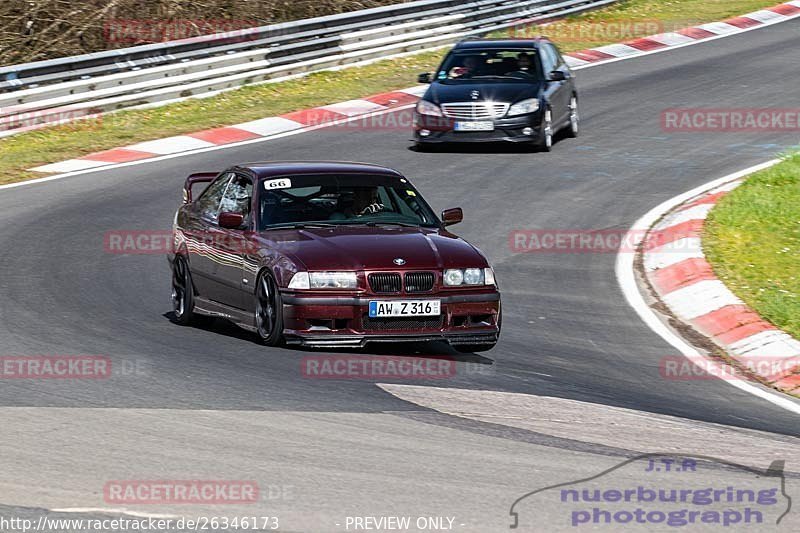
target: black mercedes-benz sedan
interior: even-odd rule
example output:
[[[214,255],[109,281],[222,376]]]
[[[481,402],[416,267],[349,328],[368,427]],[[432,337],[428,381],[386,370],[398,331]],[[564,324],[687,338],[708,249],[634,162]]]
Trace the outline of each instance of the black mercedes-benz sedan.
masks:
[[[551,151],[554,135],[564,128],[570,137],[577,136],[579,127],[578,94],[573,74],[555,45],[546,38],[520,40],[468,40],[460,42],[447,55],[436,73],[424,73],[419,76],[419,83],[430,83],[430,87],[416,107],[414,126],[414,141],[420,149],[431,143],[506,141],[532,144],[544,151]]]

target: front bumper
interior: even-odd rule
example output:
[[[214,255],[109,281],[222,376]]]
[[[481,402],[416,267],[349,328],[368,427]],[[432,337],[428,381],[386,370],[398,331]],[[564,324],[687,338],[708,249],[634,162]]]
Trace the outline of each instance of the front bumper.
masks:
[[[493,290],[474,293],[457,292],[449,293],[379,296],[367,296],[351,297],[298,294],[289,292],[283,294],[284,332],[287,343],[315,347],[362,347],[370,343],[443,341],[452,345],[493,344],[498,341],[501,308],[499,292]],[[437,317],[369,318],[368,311],[369,301],[382,300],[441,300],[441,315]]]
[[[536,141],[541,135],[541,114],[537,112],[512,118],[494,119],[494,131],[471,132],[455,131],[455,119],[415,114],[414,127],[414,142],[437,144],[435,143],[484,142],[527,142]],[[532,130],[527,134],[522,131],[527,128]],[[422,131],[428,131],[429,135],[422,135]]]

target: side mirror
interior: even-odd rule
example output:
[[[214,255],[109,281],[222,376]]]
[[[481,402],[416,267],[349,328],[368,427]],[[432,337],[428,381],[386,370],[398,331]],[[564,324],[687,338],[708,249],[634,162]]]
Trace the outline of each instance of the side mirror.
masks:
[[[198,173],[191,175],[186,179],[183,190],[183,199],[185,204],[192,203],[193,199],[192,187],[198,183],[211,183],[219,173]]]
[[[565,81],[567,78],[566,74],[562,71],[555,70],[550,73],[550,78],[549,76],[550,81]]]
[[[432,83],[432,78],[431,73],[427,72],[425,73],[419,74],[418,78],[418,82],[424,84],[428,84]]]
[[[218,222],[219,226],[225,229],[241,229],[244,223],[244,216],[238,213],[224,212],[219,214],[218,218]]]
[[[463,212],[462,208],[452,208],[443,211],[441,216],[444,226],[448,226],[452,225],[457,224],[463,221]]]

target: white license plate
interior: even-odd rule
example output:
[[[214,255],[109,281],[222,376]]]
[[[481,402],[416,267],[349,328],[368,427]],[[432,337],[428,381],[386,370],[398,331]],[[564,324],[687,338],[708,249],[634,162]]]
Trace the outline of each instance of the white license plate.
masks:
[[[416,300],[412,301],[404,300],[394,300],[390,301],[369,301],[369,317],[373,318],[392,317],[436,316],[441,315],[441,302],[438,300]]]
[[[473,121],[471,122],[455,122],[455,131],[494,131],[495,129],[494,123],[491,121]]]

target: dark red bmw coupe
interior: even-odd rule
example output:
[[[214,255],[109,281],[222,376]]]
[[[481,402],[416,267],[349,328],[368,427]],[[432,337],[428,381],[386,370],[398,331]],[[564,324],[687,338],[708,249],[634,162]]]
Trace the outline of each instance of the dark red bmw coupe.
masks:
[[[256,332],[264,343],[273,347],[283,342],[318,347],[361,347],[370,342],[445,340],[462,352],[486,351],[497,343],[501,321],[501,302],[493,270],[481,252],[445,228],[462,220],[461,208],[445,210],[440,221],[410,181],[395,170],[367,164],[326,162],[272,162],[240,165],[220,173],[195,174],[186,179],[183,204],[176,213],[174,253],[169,257],[172,268],[172,297],[176,322],[188,325],[196,313],[227,318],[246,329]],[[210,183],[198,197],[193,197],[193,185]]]

